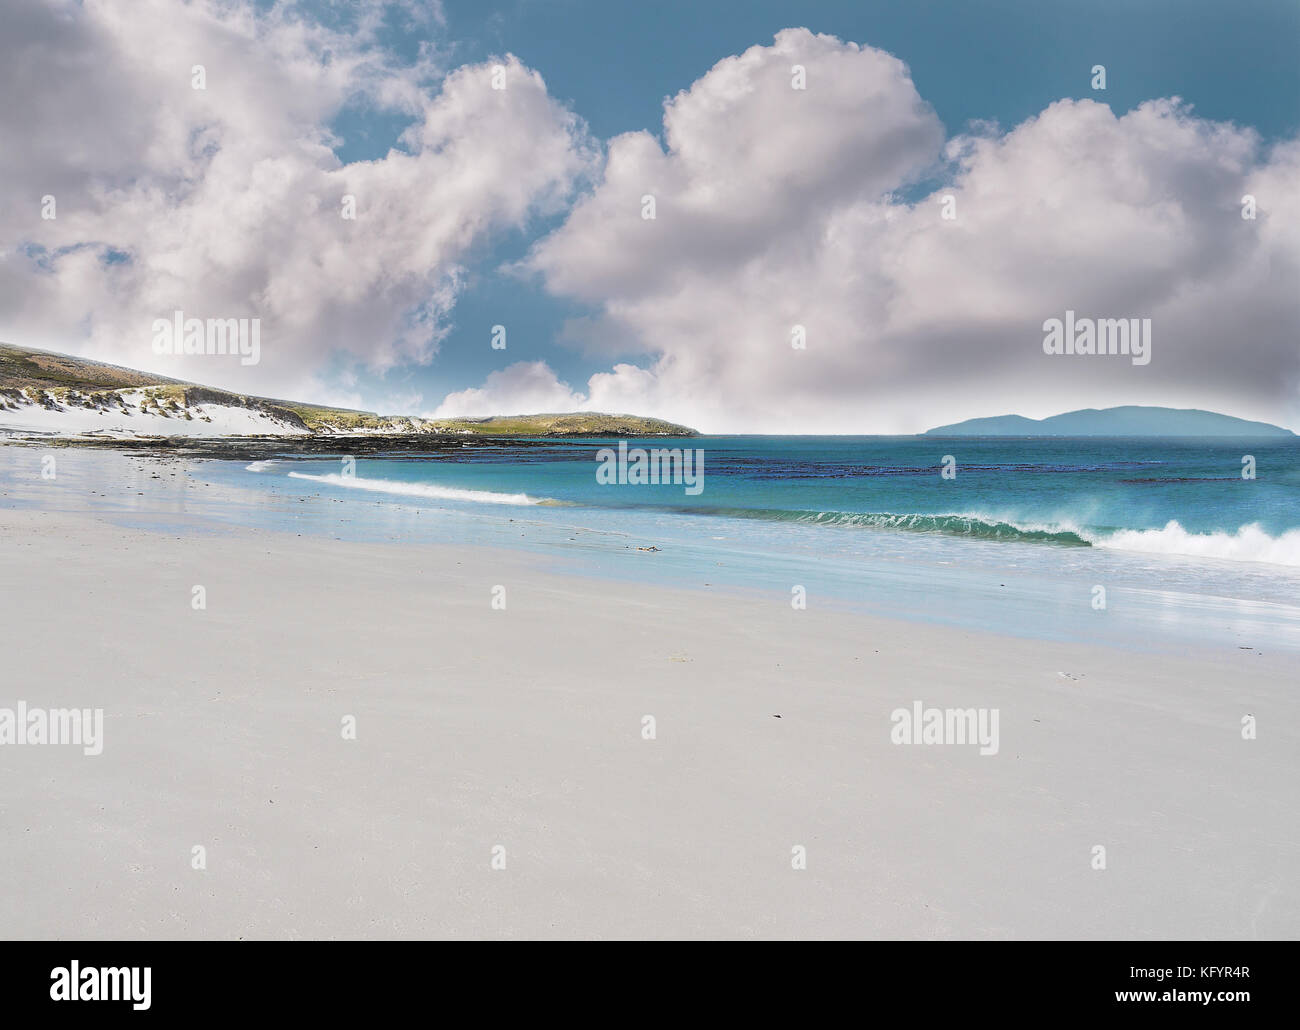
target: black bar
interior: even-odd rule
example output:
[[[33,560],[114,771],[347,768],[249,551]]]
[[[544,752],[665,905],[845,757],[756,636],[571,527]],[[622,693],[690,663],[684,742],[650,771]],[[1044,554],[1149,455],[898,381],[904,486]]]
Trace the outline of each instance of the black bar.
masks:
[[[845,1004],[857,1019],[923,1022],[949,1015],[984,1021],[1008,1015],[1067,1018],[1134,1015],[1143,1020],[1273,1021],[1296,1013],[1295,948],[1278,943],[870,942],[836,956],[747,951],[684,963],[679,953],[655,959],[642,949],[614,958],[607,952],[507,959],[478,948],[452,953],[438,942],[296,942],[84,943],[38,942],[6,947],[0,980],[5,1016],[29,1019],[152,1021],[282,1013],[330,1020],[421,1015],[422,1021],[491,1022],[518,1009],[533,1019],[586,1014],[673,1021],[700,1016],[693,998],[730,1011],[824,1021]],[[79,985],[74,1001],[52,998],[70,985],[75,960]],[[91,1000],[80,995],[116,989],[120,1000]],[[134,969],[134,980],[100,969]]]

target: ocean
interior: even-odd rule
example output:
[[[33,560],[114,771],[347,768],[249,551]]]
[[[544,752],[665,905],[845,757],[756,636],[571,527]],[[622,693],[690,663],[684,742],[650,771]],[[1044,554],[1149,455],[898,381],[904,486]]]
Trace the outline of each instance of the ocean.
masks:
[[[705,588],[731,585],[791,599],[802,586],[809,609],[827,599],[885,613],[1061,639],[1107,638],[1140,646],[1152,637],[1214,639],[1249,647],[1263,641],[1295,646],[1300,636],[1300,440],[1289,439],[744,437],[627,441],[632,448],[682,448],[703,453],[698,483],[633,483],[597,474],[616,440],[553,440],[424,456],[360,457],[347,477],[340,459],[281,459],[253,463],[205,462],[211,480],[271,495],[296,523],[314,524],[314,516],[292,510],[291,498],[313,493],[343,505],[351,521],[312,528],[350,536],[384,536],[520,547],[551,556],[574,571]]]
[[[644,484],[599,473],[617,440],[537,440],[416,455],[337,457],[274,455],[253,460],[191,460],[185,469],[193,489],[163,494],[173,499],[145,512],[151,493],[95,481],[98,453],[61,451],[61,482],[89,486],[99,507],[126,521],[168,528],[200,518],[223,526],[249,525],[350,539],[485,545],[533,551],[558,571],[705,590],[758,592],[802,615],[827,605],[1040,638],[1100,642],[1143,649],[1175,649],[1190,644],[1300,648],[1300,440],[707,436],[688,440],[627,440],[629,448],[679,448],[703,454],[697,481]]]

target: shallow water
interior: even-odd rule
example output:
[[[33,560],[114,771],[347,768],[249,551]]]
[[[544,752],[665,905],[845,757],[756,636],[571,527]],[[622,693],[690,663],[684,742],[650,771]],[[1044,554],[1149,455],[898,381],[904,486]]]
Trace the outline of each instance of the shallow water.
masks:
[[[739,588],[768,594],[784,605],[803,587],[810,612],[827,600],[887,615],[1032,636],[1164,649],[1190,643],[1300,649],[1300,441],[1044,440],[708,437],[689,441],[632,441],[630,446],[702,449],[703,479],[656,485],[598,483],[599,453],[618,441],[552,441],[543,446],[466,449],[453,455],[358,458],[350,469],[338,458],[160,462],[141,456],[86,450],[58,450],[58,480],[40,481],[38,448],[5,448],[0,470],[1,503],[102,511],[133,525],[197,532],[247,525],[360,540],[403,540],[520,548],[546,556],[562,571],[706,589]],[[1241,478],[1243,455],[1255,457],[1257,479]],[[940,476],[950,454],[956,478]]]

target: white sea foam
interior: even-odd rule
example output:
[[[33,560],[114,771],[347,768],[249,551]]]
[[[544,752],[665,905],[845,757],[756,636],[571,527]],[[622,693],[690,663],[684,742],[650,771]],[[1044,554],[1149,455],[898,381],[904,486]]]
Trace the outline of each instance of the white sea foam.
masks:
[[[1289,529],[1273,537],[1257,523],[1246,524],[1235,531],[1191,532],[1172,519],[1161,529],[1121,530],[1105,533],[1087,528],[1078,520],[1056,519],[1045,522],[1021,519],[1004,513],[968,512],[957,514],[890,514],[880,515],[831,512],[800,520],[828,524],[864,525],[906,529],[941,529],[958,536],[1032,540],[1038,538],[1060,543],[1079,542],[1103,549],[1300,567],[1300,529]]]
[[[1056,536],[1072,535],[1094,547],[1111,550],[1197,557],[1242,562],[1255,562],[1288,566],[1300,566],[1300,529],[1289,529],[1276,536],[1271,535],[1256,522],[1242,526],[1235,531],[1194,532],[1186,530],[1174,519],[1159,529],[1126,529],[1104,534],[1085,527],[1082,521],[1063,518],[1045,522],[1021,520],[1004,514],[992,515],[980,512],[944,518],[967,518],[982,523],[1007,525],[1027,535],[1041,533]]]
[[[255,461],[245,466],[245,470],[253,472],[260,472],[268,469],[278,463],[272,459]]]
[[[453,500],[492,504],[515,505],[529,505],[545,503],[545,499],[536,499],[521,493],[506,493],[446,487],[425,483],[407,482],[349,476],[333,473],[318,475],[290,472],[289,477],[353,489],[398,495],[444,500]]]
[[[1290,566],[1300,566],[1300,529],[1287,530],[1277,536],[1270,535],[1256,523],[1246,525],[1233,532],[1196,533],[1187,531],[1176,521],[1170,521],[1161,529],[1139,530],[1121,530],[1107,536],[1092,539],[1094,546],[1116,550],[1171,554],[1239,561],[1259,562]]]

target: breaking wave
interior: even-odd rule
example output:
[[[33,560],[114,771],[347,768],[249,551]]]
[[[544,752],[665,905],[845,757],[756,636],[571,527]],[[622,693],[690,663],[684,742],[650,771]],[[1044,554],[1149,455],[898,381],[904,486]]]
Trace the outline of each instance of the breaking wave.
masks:
[[[1220,531],[1205,533],[1189,532],[1176,521],[1169,521],[1162,529],[1120,530],[1092,541],[1096,546],[1117,550],[1190,556],[1267,563],[1300,567],[1300,529],[1291,529],[1273,537],[1257,523],[1245,525],[1233,532]]]
[[[336,473],[318,475],[290,472],[288,477],[322,483],[333,486],[394,495],[501,505],[531,505],[548,503],[548,499],[531,497],[522,493],[505,493],[438,486],[432,484],[346,476]]]
[[[1155,529],[1087,528],[1054,522],[1040,523],[976,514],[866,513],[769,509],[691,508],[692,513],[816,525],[938,534],[984,540],[1047,544],[1071,547],[1095,547],[1113,550],[1300,566],[1300,529],[1289,529],[1274,537],[1255,522],[1232,531],[1195,532],[1186,530],[1175,520]]]

